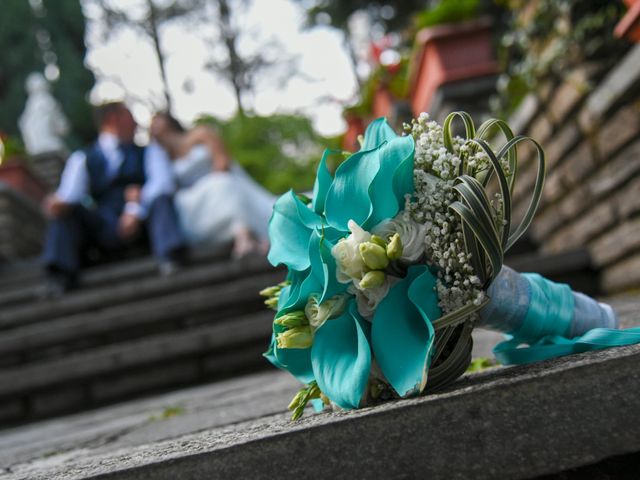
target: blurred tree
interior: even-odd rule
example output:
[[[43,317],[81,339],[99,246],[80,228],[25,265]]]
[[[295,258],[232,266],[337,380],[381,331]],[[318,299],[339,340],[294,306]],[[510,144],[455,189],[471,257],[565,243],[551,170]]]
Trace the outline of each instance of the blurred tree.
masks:
[[[269,76],[279,85],[284,87],[294,71],[293,65],[295,60],[291,58],[285,58],[282,54],[282,47],[275,41],[263,42],[258,50],[250,54],[241,54],[237,48],[242,35],[249,35],[253,33],[240,28],[240,22],[235,20],[236,15],[242,8],[247,7],[248,0],[209,0],[207,5],[211,7],[203,20],[217,26],[217,31],[214,38],[224,51],[223,57],[218,59],[212,59],[205,64],[208,69],[225,79],[232,86],[240,116],[244,116],[247,108],[245,104],[246,98],[255,90],[257,76],[264,78]]]
[[[75,147],[86,144],[95,138],[96,132],[92,116],[92,108],[88,99],[89,93],[96,82],[93,73],[83,64],[86,53],[85,39],[85,20],[79,0],[43,0],[43,7],[45,14],[39,18],[43,29],[49,34],[51,43],[51,53],[55,56],[54,61],[59,71],[59,78],[53,85],[54,96],[59,100],[71,125],[68,146]]]
[[[219,32],[220,39],[226,49],[227,54],[227,58],[221,62],[209,61],[207,67],[225,78],[232,86],[236,99],[239,116],[244,116],[245,114],[242,97],[244,91],[251,88],[253,73],[261,68],[263,60],[259,57],[249,62],[239,55],[236,47],[239,35],[239,30],[232,25],[232,13],[229,7],[227,0],[214,0],[213,2],[217,8]]]
[[[203,117],[198,122],[214,125],[219,131],[232,157],[250,173],[252,177],[274,193],[281,193],[291,188],[299,192],[312,189],[315,176],[315,169],[320,159],[322,146],[337,149],[338,139],[321,138],[313,129],[310,120],[304,117],[283,114],[268,116],[238,115],[228,120],[220,120],[213,117]]]
[[[167,23],[180,19],[197,20],[199,11],[203,4],[203,0],[171,0],[167,1],[145,0],[138,2],[137,9],[121,3],[116,4],[110,0],[87,0],[88,4],[99,7],[103,21],[106,27],[103,31],[106,40],[117,33],[123,28],[130,28],[143,34],[151,41],[156,55],[163,85],[163,93],[166,111],[171,112],[173,106],[167,78],[166,57],[161,44],[160,29]]]
[[[377,30],[380,34],[394,32],[400,32],[410,24],[415,13],[427,7],[430,2],[426,0],[310,0],[296,0],[307,7],[307,27],[322,25],[329,25],[343,32],[345,46],[350,57],[355,77],[361,88],[363,81],[358,74],[358,60],[352,40],[349,21],[356,12],[365,12],[373,31]]]
[[[84,65],[85,48],[84,43],[85,20],[78,0],[31,0],[3,0],[0,18],[0,45],[6,46],[0,57],[0,129],[12,135],[19,135],[17,120],[24,108],[26,97],[24,83],[29,73],[36,71],[42,72],[48,65],[47,75],[52,82],[54,96],[59,100],[72,126],[69,144],[73,147],[90,140],[95,135],[89,106],[86,97],[94,83],[94,76]]]
[[[23,0],[11,0],[3,2],[0,18],[0,45],[4,46],[0,61],[0,130],[12,135],[19,134],[17,120],[24,107],[26,96],[24,85],[26,77],[33,71],[43,71],[44,63],[36,39],[37,25],[29,3]]]
[[[368,16],[372,25],[379,26],[386,32],[397,32],[408,26],[412,19],[413,14],[427,7],[430,2],[426,0],[321,0],[315,0],[307,11],[309,25],[319,25],[328,24],[341,30],[348,31],[349,20],[356,11],[364,11]],[[298,0],[308,4],[308,0]]]
[[[222,54],[208,59],[205,67],[229,83],[234,93],[240,114],[245,116],[247,96],[254,90],[257,74],[262,73],[261,79],[265,77],[266,70],[277,68],[280,73],[276,78],[281,80],[278,84],[285,84],[292,72],[291,59],[282,58],[279,46],[272,42],[264,42],[257,51],[250,54],[239,51],[238,44],[243,35],[252,35],[236,20],[236,14],[248,5],[248,0],[139,0],[134,4],[125,4],[111,0],[85,0],[87,4],[98,7],[99,17],[95,19],[104,24],[103,34],[106,40],[124,28],[132,29],[141,33],[151,41],[156,55],[163,84],[164,108],[172,110],[172,100],[167,78],[167,57],[162,45],[161,29],[164,25],[174,21],[182,20],[188,23],[188,28],[202,35],[209,45],[213,45],[212,51],[216,50]],[[160,105],[150,105],[154,109],[158,109]]]

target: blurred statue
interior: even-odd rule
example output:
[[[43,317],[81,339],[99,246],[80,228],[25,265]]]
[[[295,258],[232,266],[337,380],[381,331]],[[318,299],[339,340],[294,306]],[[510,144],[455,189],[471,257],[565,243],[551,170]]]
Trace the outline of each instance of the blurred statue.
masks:
[[[42,74],[33,72],[28,76],[25,85],[28,95],[25,109],[18,122],[26,150],[30,155],[66,150],[62,137],[69,131],[69,124],[60,106],[50,92],[49,84]]]

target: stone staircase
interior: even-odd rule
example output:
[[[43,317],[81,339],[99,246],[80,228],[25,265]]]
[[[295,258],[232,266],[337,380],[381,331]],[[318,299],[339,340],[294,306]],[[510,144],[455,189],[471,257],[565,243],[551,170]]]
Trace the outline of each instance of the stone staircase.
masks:
[[[54,300],[40,300],[44,286],[44,277],[36,261],[0,267],[0,428],[44,418],[80,411],[137,397],[247,374],[269,366],[260,354],[266,349],[271,331],[271,312],[264,307],[258,290],[284,279],[284,270],[271,268],[263,257],[249,257],[239,260],[228,260],[228,249],[215,252],[195,252],[182,270],[170,277],[159,277],[154,259],[145,257],[94,267],[83,272],[80,289]],[[592,294],[597,293],[597,278],[584,251],[545,257],[520,251],[507,262],[519,271],[537,271],[554,280],[570,283],[574,288]],[[477,332],[474,356],[491,356],[491,349],[501,337],[491,332]]]
[[[614,470],[636,468],[639,455],[635,389],[640,346],[633,346],[558,359],[529,366],[498,368],[465,377],[435,395],[385,404],[350,413],[340,412],[316,415],[309,411],[301,422],[291,423],[285,406],[299,386],[293,378],[270,367],[262,357],[271,331],[271,312],[265,309],[257,291],[284,278],[284,270],[271,268],[263,257],[228,260],[228,251],[194,254],[186,266],[172,277],[159,277],[153,259],[143,258],[92,268],[84,272],[81,288],[58,300],[38,300],[44,281],[36,263],[0,267],[0,478],[9,480],[178,478],[295,477],[318,470],[338,478],[372,476],[396,478],[536,478],[607,478]],[[571,283],[575,289],[594,291],[598,278],[584,250],[558,256],[539,256],[521,252],[507,262],[519,271],[537,271],[550,278]],[[638,295],[608,299],[627,328],[640,324]],[[497,334],[474,331],[474,355],[489,356]],[[358,454],[351,446],[365,438],[367,448]],[[510,439],[512,448],[504,449],[504,439]]]
[[[263,257],[227,260],[226,252],[195,254],[184,268],[171,277],[160,277],[150,257],[98,267],[85,271],[80,289],[56,300],[37,300],[44,286],[42,273],[35,263],[0,269],[0,427],[85,409],[150,393],[217,380],[262,369],[268,365],[260,355],[268,343],[271,315],[264,307],[257,291],[283,279],[285,272],[271,268]]]

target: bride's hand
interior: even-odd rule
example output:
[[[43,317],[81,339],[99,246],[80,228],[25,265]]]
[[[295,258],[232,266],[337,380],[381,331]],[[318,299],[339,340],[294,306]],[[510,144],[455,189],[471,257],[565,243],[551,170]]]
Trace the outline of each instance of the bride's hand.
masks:
[[[126,203],[140,203],[141,195],[141,188],[139,185],[134,184],[128,185],[125,189],[124,195]]]
[[[126,240],[133,238],[139,232],[140,226],[140,220],[134,215],[128,213],[124,213],[119,217],[118,231],[119,237]]]

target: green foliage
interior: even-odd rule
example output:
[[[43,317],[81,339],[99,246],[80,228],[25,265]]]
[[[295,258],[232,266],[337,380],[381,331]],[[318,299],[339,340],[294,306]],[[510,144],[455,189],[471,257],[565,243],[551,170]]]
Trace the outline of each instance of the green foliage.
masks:
[[[245,168],[253,178],[274,193],[282,193],[291,188],[297,191],[310,190],[313,186],[317,165],[320,159],[323,147],[337,149],[337,139],[328,139],[320,136],[314,131],[309,119],[297,115],[278,114],[273,116],[238,115],[228,120],[220,120],[213,117],[203,117],[198,122],[213,125],[218,129],[233,159]]]
[[[0,151],[0,157],[3,157],[4,159],[8,159],[15,156],[23,156],[25,153],[25,149],[23,144],[20,138],[16,136],[8,136],[4,138],[0,138],[0,140],[2,143],[3,147]]]
[[[432,7],[424,10],[416,15],[415,20],[417,29],[424,28],[447,23],[456,23],[472,19],[478,16],[480,8],[480,0],[441,0]]]
[[[185,411],[183,407],[178,405],[179,406],[169,406],[164,408],[162,412],[158,415],[153,415],[149,417],[149,421],[152,422],[163,420],[165,420],[184,414]]]
[[[594,61],[606,63],[617,61],[628,48],[628,43],[612,36],[613,29],[624,13],[623,2],[612,2],[608,0],[594,0],[587,2],[576,0],[539,0],[532,4],[522,0],[504,0],[505,5],[511,10],[509,24],[500,42],[499,57],[505,74],[499,82],[500,104],[496,109],[501,116],[510,114],[529,91],[535,91],[543,81],[561,80],[579,64]]]
[[[480,358],[473,359],[468,368],[466,373],[480,372],[492,368],[497,367],[496,360],[483,357],[478,357]]]
[[[401,99],[406,98],[408,94],[409,56],[403,56],[399,64],[393,68],[382,65],[378,65],[363,84],[361,95],[361,99],[359,103],[345,109],[345,113],[351,113],[361,117],[367,117],[371,115],[372,111],[374,95],[379,87],[386,87],[396,99]]]
[[[355,11],[365,11],[374,25],[382,26],[385,31],[398,31],[406,27],[413,13],[424,7],[424,0],[338,0],[315,0],[307,10],[307,21],[309,25],[321,25],[327,23],[336,28],[347,31],[349,18]],[[309,0],[297,0],[309,6]]]

